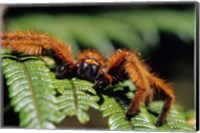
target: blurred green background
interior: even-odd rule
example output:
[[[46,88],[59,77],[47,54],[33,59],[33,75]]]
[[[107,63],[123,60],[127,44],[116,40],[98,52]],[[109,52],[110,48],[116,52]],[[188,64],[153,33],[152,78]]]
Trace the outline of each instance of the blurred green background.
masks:
[[[51,34],[66,42],[69,42],[72,46],[74,55],[86,48],[92,48],[97,50],[103,54],[105,58],[119,48],[124,48],[133,49],[139,51],[147,64],[149,65],[153,72],[157,73],[162,78],[172,83],[173,84],[176,97],[176,103],[180,104],[187,110],[194,109],[195,94],[194,93],[194,55],[195,21],[195,3],[184,3],[174,4],[170,3],[160,4],[140,4],[129,3],[125,4],[89,5],[40,5],[30,6],[26,5],[20,6],[8,6],[4,15],[4,31],[25,30],[32,30]],[[103,128],[107,127],[106,118],[102,118],[100,112],[94,110],[90,110],[91,119],[89,123],[85,125],[81,125],[75,117],[67,118],[58,127],[67,127],[71,128],[78,127],[82,127]],[[10,110],[4,114],[4,125],[17,125],[18,119],[16,115]],[[7,96],[8,91],[4,90],[4,107],[10,102]]]

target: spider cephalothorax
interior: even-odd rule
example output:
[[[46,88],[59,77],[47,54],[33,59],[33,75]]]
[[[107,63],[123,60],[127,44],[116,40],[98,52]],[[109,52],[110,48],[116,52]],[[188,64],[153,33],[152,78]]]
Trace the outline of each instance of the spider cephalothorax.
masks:
[[[98,79],[98,78],[102,71],[102,69],[104,65],[104,63],[102,55],[97,52],[93,50],[87,50],[83,51],[83,53],[80,53],[77,58],[78,59],[77,63],[76,67],[77,65],[77,75],[81,78],[94,82],[94,80]]]
[[[68,62],[65,63],[58,66],[56,70],[56,77],[59,78],[66,78],[70,76],[71,77],[76,76],[79,78],[87,80],[93,82],[98,79],[100,74],[102,73],[102,69],[104,65],[104,63],[102,55],[97,52],[93,50],[85,50],[84,52],[79,54],[77,57],[76,61],[73,62],[73,64],[71,64]]]
[[[129,79],[136,84],[137,90],[133,99],[130,104],[127,112],[126,113],[126,118],[129,120],[135,115],[139,112],[140,105],[144,102],[147,107],[153,99],[155,93],[159,93],[163,100],[164,100],[164,104],[161,113],[159,114],[157,122],[155,124],[156,126],[160,126],[164,123],[174,101],[174,94],[170,86],[163,80],[159,78],[155,74],[151,73],[149,69],[140,58],[136,52],[124,49],[117,50],[113,55],[111,55],[105,63],[102,55],[94,50],[86,50],[81,53],[74,59],[71,53],[70,45],[66,44],[55,38],[46,34],[41,34],[34,32],[26,32],[17,31],[7,34],[5,32],[2,36],[2,45],[6,48],[10,48],[12,52],[22,53],[30,55],[41,55],[45,53],[44,51],[53,51],[54,55],[59,61],[60,63],[56,69],[56,78],[68,78],[77,77],[83,79],[88,80],[95,83],[93,87],[96,89],[100,89],[105,87],[110,84],[115,84],[123,80]]]

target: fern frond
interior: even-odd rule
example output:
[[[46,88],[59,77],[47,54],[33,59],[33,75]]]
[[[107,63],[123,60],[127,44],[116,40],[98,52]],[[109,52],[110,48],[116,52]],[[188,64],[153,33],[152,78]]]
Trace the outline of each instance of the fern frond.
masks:
[[[3,73],[5,75],[6,81],[9,91],[9,96],[11,99],[11,105],[14,106],[14,111],[19,113],[20,121],[20,126],[28,128],[55,128],[53,122],[58,122],[61,116],[58,111],[58,108],[56,104],[58,99],[54,96],[55,92],[54,87],[51,83],[54,79],[54,76],[45,65],[45,63],[35,57],[35,58],[28,57],[22,58],[18,58],[13,56],[13,58],[9,57],[5,57],[2,61]]]
[[[103,117],[109,117],[108,120],[108,124],[110,129],[113,130],[131,130],[132,128],[131,123],[125,120],[125,110],[116,102],[114,98],[111,98],[105,95],[103,96],[104,98],[104,102],[101,107],[100,109],[102,112]]]
[[[125,101],[121,99],[118,99],[116,102],[116,99],[111,97],[104,96],[104,102],[101,107],[101,109],[103,117],[108,117],[108,125],[111,130],[145,130],[149,131],[156,130],[156,128],[153,124],[153,121],[147,111],[144,107],[141,107],[141,112],[136,116],[131,119],[131,121],[129,121],[125,120],[126,116],[125,115],[128,108],[127,103],[122,103]]]
[[[106,88],[107,94],[106,92],[103,96],[104,100],[102,105],[101,105],[100,109],[102,112],[103,117],[108,117],[108,125],[111,130],[125,130],[156,131],[194,131],[195,129],[187,123],[186,119],[185,119],[183,114],[177,109],[176,105],[173,107],[168,117],[167,118],[167,122],[162,126],[157,128],[154,124],[157,120],[157,116],[155,116],[155,113],[159,114],[162,108],[163,102],[161,101],[156,101],[152,103],[151,102],[150,108],[145,107],[147,106],[141,105],[140,107],[140,111],[136,116],[132,117],[131,121],[129,121],[125,120],[126,116],[125,114],[126,114],[131,99],[130,96],[134,97],[134,93],[135,92],[125,91],[126,86],[132,87],[131,86],[133,87],[131,90],[135,90],[135,89],[129,81],[125,83],[121,83],[117,84],[114,88]],[[112,91],[109,89],[113,89]]]
[[[131,119],[131,123],[132,123],[134,129],[137,130],[142,130],[151,131],[156,130],[156,128],[154,124],[154,117],[150,115],[145,107],[141,107],[140,110],[139,114]]]
[[[58,106],[60,111],[67,116],[71,116],[75,115],[81,123],[85,123],[90,120],[89,116],[86,111],[91,107],[97,109],[99,108],[99,104],[98,106],[97,102],[99,99],[100,98],[96,95],[96,91],[92,88],[92,83],[88,82],[89,81],[79,80],[74,78],[74,79],[69,80],[65,79],[60,81],[60,87],[58,88],[62,88],[64,89],[58,91],[62,94],[59,96],[58,97]]]
[[[170,113],[167,118],[167,122],[165,126],[166,126],[170,129],[178,131],[194,131],[194,127],[193,127],[186,122],[186,119],[185,119],[183,114],[178,111],[174,106],[171,111],[170,112]],[[162,108],[163,102],[159,101],[156,101],[152,103],[150,107],[151,110],[155,112],[159,113],[159,112]],[[166,128],[165,130],[167,130]]]
[[[8,22],[6,26],[8,31],[12,31],[18,29],[23,30],[27,30],[34,29],[41,32],[47,32],[67,42],[71,43],[73,48],[77,50],[77,45],[81,45],[81,47],[94,48],[106,55],[115,50],[112,44],[113,41],[117,41],[119,43],[113,45],[118,45],[118,47],[124,47],[137,50],[141,52],[148,52],[149,48],[155,48],[159,41],[159,32],[160,30],[169,32],[173,33],[179,37],[184,41],[186,41],[194,39],[194,28],[195,16],[194,11],[190,10],[179,11],[163,10],[148,10],[124,10],[116,11],[112,10],[105,12],[99,12],[90,16],[89,14],[85,15],[81,14],[66,14],[50,16],[49,14],[35,14],[21,15],[14,18],[8,18]]]

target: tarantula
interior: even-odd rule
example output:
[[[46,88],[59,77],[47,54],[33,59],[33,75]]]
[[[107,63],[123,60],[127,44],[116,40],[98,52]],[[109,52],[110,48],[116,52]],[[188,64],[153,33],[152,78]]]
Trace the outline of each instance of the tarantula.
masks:
[[[153,99],[155,93],[159,93],[159,94],[164,101],[164,104],[161,113],[159,114],[157,122],[155,124],[156,126],[160,126],[164,123],[174,101],[175,96],[170,86],[165,81],[161,79],[150,71],[146,64],[145,65],[136,52],[130,50],[122,49],[118,50],[107,59],[109,60],[105,62],[101,54],[94,50],[85,50],[81,53],[74,59],[72,55],[70,45],[63,42],[54,37],[47,34],[40,34],[36,32],[30,31],[25,32],[19,31],[8,33],[3,33],[1,40],[3,48],[10,48],[11,51],[17,53],[21,53],[29,55],[36,55],[38,56],[48,54],[46,53],[50,51],[56,60],[59,64],[56,70],[56,78],[69,78],[76,77],[84,79],[89,81],[94,82],[94,88],[99,89],[103,88],[110,84],[115,84],[121,81],[129,79],[136,84],[137,90],[135,96],[132,100],[126,113],[126,118],[129,120],[138,113],[140,109],[140,105],[144,102],[147,107]]]

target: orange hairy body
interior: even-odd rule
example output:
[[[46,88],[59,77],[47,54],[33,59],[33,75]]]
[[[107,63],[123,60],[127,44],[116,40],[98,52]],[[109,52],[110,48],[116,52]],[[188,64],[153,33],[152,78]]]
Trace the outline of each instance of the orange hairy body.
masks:
[[[159,94],[164,101],[164,105],[156,123],[155,122],[156,126],[161,126],[166,120],[167,115],[170,111],[170,110],[175,98],[174,93],[171,88],[169,84],[152,73],[150,71],[146,64],[142,61],[136,52],[131,51],[123,49],[121,50],[117,50],[114,54],[109,57],[107,62],[105,63],[102,55],[94,50],[85,50],[77,56],[75,61],[71,53],[71,49],[70,45],[66,44],[59,40],[47,34],[41,34],[34,32],[29,31],[27,32],[17,31],[15,32],[2,34],[1,38],[2,46],[5,48],[10,48],[12,52],[23,53],[29,55],[43,55],[47,51],[53,51],[54,56],[62,61],[57,67],[55,72],[56,78],[70,78],[75,76],[93,82],[98,81],[94,84],[93,88],[98,89],[104,88],[109,84],[115,84],[119,82],[124,80],[129,79],[136,85],[137,89],[134,97],[129,105],[129,109],[126,113],[126,118],[129,120],[139,112],[140,105],[144,102],[147,107],[153,99],[155,94]]]

